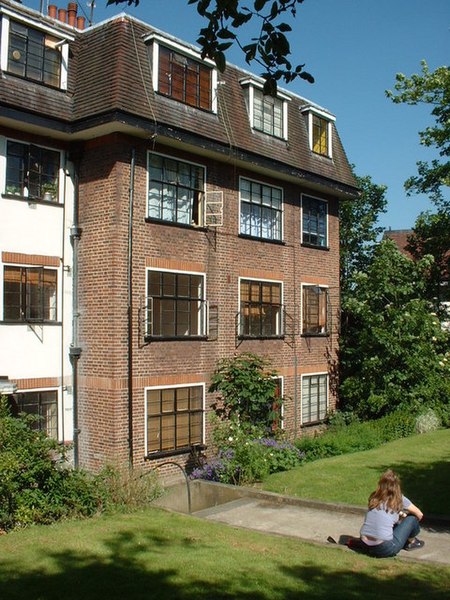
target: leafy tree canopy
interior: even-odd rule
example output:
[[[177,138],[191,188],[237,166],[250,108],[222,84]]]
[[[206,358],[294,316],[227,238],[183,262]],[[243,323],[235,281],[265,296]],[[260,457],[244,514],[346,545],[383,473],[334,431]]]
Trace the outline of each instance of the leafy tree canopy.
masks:
[[[426,274],[433,260],[429,255],[415,262],[401,254],[391,240],[385,240],[377,246],[371,263],[365,272],[359,272],[354,275],[354,289],[343,300],[342,307],[346,317],[342,329],[340,399],[342,408],[355,411],[362,418],[376,418],[400,408],[417,411],[425,405],[433,406],[444,412],[448,411],[450,395],[450,370],[449,333],[443,330],[438,319],[431,311],[430,304],[422,297],[426,284]]]
[[[288,35],[292,30],[289,24],[280,20],[285,15],[296,16],[298,5],[302,4],[304,0],[186,0],[189,5],[196,5],[197,11],[205,19],[206,25],[200,31],[197,41],[202,49],[202,58],[208,57],[214,61],[219,71],[224,72],[226,65],[225,52],[235,43],[242,51],[248,64],[255,62],[264,69],[261,75],[265,80],[264,92],[270,94],[275,94],[279,80],[289,83],[299,77],[311,83],[315,82],[313,76],[304,70],[304,64],[293,65],[289,59],[291,52]],[[258,35],[245,40],[237,32],[243,31],[250,23],[257,23]],[[107,5],[124,3],[138,5],[141,0],[107,0]]]
[[[343,200],[340,204],[340,247],[341,269],[341,290],[343,295],[352,289],[352,275],[357,272],[365,270],[369,263],[375,243],[383,228],[377,225],[380,214],[385,212],[387,204],[386,193],[386,186],[374,184],[369,176],[361,177],[355,174],[357,185],[360,190],[359,197],[347,202]]]
[[[386,91],[387,96],[395,103],[405,103],[410,105],[425,104],[432,106],[431,114],[434,118],[434,124],[419,133],[420,143],[427,147],[435,147],[439,152],[440,159],[433,160],[429,163],[421,161],[417,163],[418,175],[410,177],[405,183],[405,188],[408,194],[415,193],[426,193],[440,210],[450,211],[450,199],[445,198],[443,188],[450,186],[450,162],[448,158],[450,154],[450,68],[446,66],[438,67],[432,73],[424,59],[421,64],[422,68],[421,74],[413,74],[410,78],[402,74],[396,74],[395,92],[390,90]]]

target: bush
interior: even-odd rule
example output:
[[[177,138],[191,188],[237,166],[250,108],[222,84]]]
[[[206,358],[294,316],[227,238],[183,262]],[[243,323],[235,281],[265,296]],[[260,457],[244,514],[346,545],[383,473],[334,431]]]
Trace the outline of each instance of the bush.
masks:
[[[80,469],[71,469],[66,456],[68,449],[59,445],[56,440],[48,438],[44,433],[33,428],[36,418],[28,415],[12,417],[5,399],[0,404],[0,530],[6,531],[33,524],[48,524],[65,518],[88,517],[105,510],[128,507],[133,508],[147,503],[155,497],[159,491],[152,476],[142,477],[141,473],[135,471],[115,469],[111,467],[94,476]]]
[[[297,448],[304,453],[306,462],[343,454],[367,450],[377,447],[386,442],[412,435],[415,431],[415,416],[407,412],[397,411],[377,420],[362,422],[355,421],[347,425],[339,418],[335,421],[332,420],[328,430],[321,434],[314,437],[303,437],[296,441]]]
[[[191,478],[208,480],[231,484],[248,484],[263,480],[268,474],[289,469],[299,465],[303,459],[303,454],[292,444],[282,438],[267,437],[263,428],[240,422],[234,417],[228,421],[215,421],[212,437],[216,450],[216,456],[201,467],[194,470],[191,474]]]
[[[417,417],[415,423],[415,429],[417,433],[424,433],[434,431],[438,429],[441,425],[441,421],[440,419],[434,410],[430,408],[426,411]]]

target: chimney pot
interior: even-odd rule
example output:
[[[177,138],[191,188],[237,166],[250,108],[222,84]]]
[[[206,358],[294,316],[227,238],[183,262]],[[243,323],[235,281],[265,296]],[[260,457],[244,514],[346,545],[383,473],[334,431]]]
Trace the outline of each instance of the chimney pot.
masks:
[[[57,17],[57,6],[53,4],[50,4],[48,7],[48,16],[54,19],[58,18]]]
[[[64,23],[66,23],[67,12],[66,9],[62,8],[59,8],[58,11],[58,20]]]
[[[83,16],[78,16],[77,19],[77,28],[80,30],[84,30],[85,28],[85,17]]]

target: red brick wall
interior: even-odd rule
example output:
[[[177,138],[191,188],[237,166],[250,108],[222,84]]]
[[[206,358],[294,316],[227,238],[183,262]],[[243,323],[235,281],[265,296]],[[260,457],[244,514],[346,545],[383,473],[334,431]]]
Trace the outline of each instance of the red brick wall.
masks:
[[[230,163],[216,161],[156,144],[152,148],[158,152],[205,165],[207,169],[207,190],[220,189],[224,191],[224,226],[216,229],[188,228],[146,222],[147,177],[146,168],[147,143],[119,136],[111,136],[86,145],[80,172],[80,224],[82,231],[80,246],[80,345],[83,350],[79,363],[80,445],[80,462],[94,470],[106,462],[126,461],[128,457],[128,355],[127,332],[127,266],[130,166],[132,145],[136,148],[133,230],[132,336],[133,372],[133,457],[135,465],[144,464],[144,388],[150,386],[205,382],[206,386],[219,358],[248,351],[267,356],[284,378],[284,394],[290,398],[285,408],[285,421],[288,432],[293,436],[295,421],[300,435],[301,373],[327,372],[327,351],[334,357],[337,349],[339,254],[337,200],[316,193],[312,194],[329,201],[329,251],[302,247],[300,241],[300,193],[309,192],[294,184],[274,180],[242,170]],[[202,272],[206,274],[207,300],[219,305],[219,333],[217,341],[153,341],[145,345],[139,333],[139,305],[146,292],[146,266]],[[287,313],[300,322],[301,282],[329,285],[333,316],[333,333],[328,338],[303,338],[298,335],[284,340],[237,340],[235,320],[238,311],[239,277],[282,280]],[[284,244],[277,244],[239,238],[239,175],[284,187]],[[216,399],[206,393],[206,409]],[[294,396],[297,400],[297,419],[294,418]],[[297,397],[294,392],[295,374],[297,378]],[[182,462],[183,456],[174,459]]]

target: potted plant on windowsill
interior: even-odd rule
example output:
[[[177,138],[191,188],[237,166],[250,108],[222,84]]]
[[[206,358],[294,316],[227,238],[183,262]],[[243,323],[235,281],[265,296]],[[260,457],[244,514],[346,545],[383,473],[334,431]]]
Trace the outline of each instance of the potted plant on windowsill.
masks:
[[[57,183],[55,182],[49,182],[44,184],[43,184],[41,188],[42,198],[45,201],[55,201],[57,197]]]
[[[23,194],[21,187],[17,185],[12,184],[8,184],[7,186],[6,184],[5,194],[7,195],[11,195],[22,196]]]

